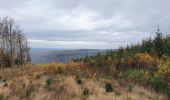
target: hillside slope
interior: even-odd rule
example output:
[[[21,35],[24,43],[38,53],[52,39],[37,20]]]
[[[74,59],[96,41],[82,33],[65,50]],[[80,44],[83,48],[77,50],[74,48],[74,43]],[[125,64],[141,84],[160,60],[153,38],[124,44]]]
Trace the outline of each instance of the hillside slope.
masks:
[[[54,64],[36,65],[26,65],[28,66],[21,69],[22,68],[5,69],[1,69],[0,72],[0,100],[167,100],[166,96],[160,93],[157,93],[150,89],[147,89],[137,85],[131,83],[125,82],[121,82],[120,80],[116,80],[97,75],[91,71],[87,70],[81,70],[80,72],[79,66],[80,68],[81,64],[73,63],[66,64],[58,63],[52,63]]]

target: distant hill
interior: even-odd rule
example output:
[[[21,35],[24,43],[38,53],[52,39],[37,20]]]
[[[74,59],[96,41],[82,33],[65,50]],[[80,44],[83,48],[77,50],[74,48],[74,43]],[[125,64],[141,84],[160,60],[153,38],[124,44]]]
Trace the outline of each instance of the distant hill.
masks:
[[[63,62],[65,63],[71,60],[71,59],[84,57],[88,55],[91,56],[89,55],[94,55],[98,53],[99,52],[103,52],[107,50],[93,49],[86,49],[70,50],[61,50],[57,49],[45,48],[32,48],[30,54],[32,59],[32,63],[35,64],[49,63],[52,62]]]

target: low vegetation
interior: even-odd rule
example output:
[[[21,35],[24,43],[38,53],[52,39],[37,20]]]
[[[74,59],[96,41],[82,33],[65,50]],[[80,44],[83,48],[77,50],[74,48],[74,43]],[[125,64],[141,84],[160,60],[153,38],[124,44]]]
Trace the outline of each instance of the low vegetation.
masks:
[[[148,100],[152,99],[153,100],[168,100],[166,96],[163,93],[154,91],[150,88],[145,88],[137,84],[123,80],[122,79],[118,80],[104,76],[100,75],[95,71],[90,70],[84,68],[84,63],[79,63],[71,62],[67,64],[57,63],[55,63],[39,65],[28,65],[21,69],[21,68],[9,68],[1,69],[0,72],[1,77],[0,86],[0,100],[114,100],[112,99],[119,100],[124,100],[128,99],[133,100],[141,100],[143,99]]]

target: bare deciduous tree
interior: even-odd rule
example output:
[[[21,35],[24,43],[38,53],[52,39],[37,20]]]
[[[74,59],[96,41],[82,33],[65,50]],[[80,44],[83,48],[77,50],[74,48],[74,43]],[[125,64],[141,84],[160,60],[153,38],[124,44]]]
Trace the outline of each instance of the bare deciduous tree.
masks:
[[[6,17],[2,20],[0,20],[0,57],[1,55],[0,61],[1,65],[5,63],[6,65],[7,66],[12,67],[14,65],[22,65],[28,63],[28,60],[30,63],[29,50],[27,39],[23,33],[22,32],[21,28],[17,25],[16,25],[14,20],[12,18]]]

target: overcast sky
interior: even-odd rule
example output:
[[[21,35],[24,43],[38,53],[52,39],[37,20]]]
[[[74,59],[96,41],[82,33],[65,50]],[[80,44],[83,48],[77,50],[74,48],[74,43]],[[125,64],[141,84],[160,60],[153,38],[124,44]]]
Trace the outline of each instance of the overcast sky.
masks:
[[[139,42],[143,39],[151,36],[152,37],[154,36],[157,26],[160,25],[161,31],[165,34],[170,33],[170,0],[0,0],[0,18],[7,16],[14,18],[17,24],[21,25],[29,41],[31,47],[37,47],[58,48],[85,49],[89,48],[94,49],[98,48],[103,49],[107,49],[116,48],[129,44],[133,44]]]

